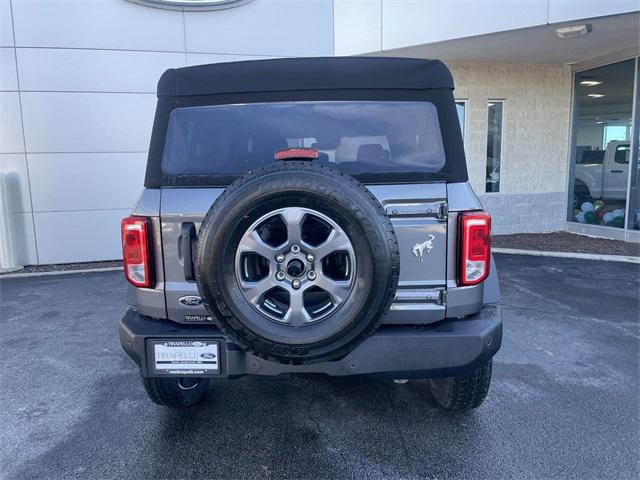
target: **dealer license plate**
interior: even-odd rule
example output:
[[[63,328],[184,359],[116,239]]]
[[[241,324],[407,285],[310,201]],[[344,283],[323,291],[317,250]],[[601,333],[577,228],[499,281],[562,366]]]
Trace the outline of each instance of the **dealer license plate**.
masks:
[[[154,359],[154,366],[157,373],[172,375],[191,375],[214,374],[220,372],[219,346],[217,341],[200,341],[196,340],[180,341],[170,341],[156,341],[153,343]]]

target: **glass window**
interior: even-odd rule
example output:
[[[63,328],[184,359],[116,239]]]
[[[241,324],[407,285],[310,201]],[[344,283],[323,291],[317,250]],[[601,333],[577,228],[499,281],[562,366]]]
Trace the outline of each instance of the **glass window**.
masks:
[[[486,192],[499,192],[500,188],[500,175],[501,155],[503,131],[503,112],[504,102],[492,100],[488,102],[488,120],[487,143],[486,172]]]
[[[436,107],[431,102],[391,102],[346,101],[342,102],[287,102],[178,108],[171,112],[162,163],[163,172],[170,174],[232,174],[243,173],[274,161],[274,155],[277,150],[295,147],[313,147],[321,154],[318,161],[333,163],[342,170],[351,173],[392,172],[437,172],[445,165],[445,157]]]
[[[463,140],[464,142],[465,136],[465,123],[466,105],[466,101],[456,101],[456,108]]]
[[[632,172],[630,198],[631,204],[629,223],[628,227],[633,229],[640,230],[640,147],[639,149],[640,141],[640,133],[636,135],[636,154],[635,167]],[[636,131],[640,132],[640,128],[636,127]]]
[[[569,220],[582,223],[622,228],[625,226],[625,215],[629,167],[635,61],[634,59],[576,73],[574,86],[575,96],[574,129],[575,138],[573,191],[572,195],[573,207],[569,215]]]
[[[612,141],[627,140],[629,137],[629,126],[613,125],[604,125],[603,129],[604,129],[602,148],[604,150],[608,144]]]
[[[636,88],[635,121],[633,125],[633,137],[635,140],[633,144],[634,153],[629,150],[631,160],[630,179],[630,190],[629,194],[630,204],[630,210],[628,222],[628,227],[636,230],[640,230],[640,59],[638,57],[636,65]]]
[[[617,144],[614,157],[614,162],[620,164],[628,164],[629,162],[630,144]]]

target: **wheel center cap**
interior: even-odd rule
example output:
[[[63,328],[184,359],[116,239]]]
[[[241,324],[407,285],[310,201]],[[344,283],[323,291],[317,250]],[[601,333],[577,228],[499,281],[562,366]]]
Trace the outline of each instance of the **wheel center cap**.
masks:
[[[288,262],[287,267],[287,272],[290,276],[295,277],[299,277],[304,273],[305,267],[304,263],[298,259],[293,259]]]

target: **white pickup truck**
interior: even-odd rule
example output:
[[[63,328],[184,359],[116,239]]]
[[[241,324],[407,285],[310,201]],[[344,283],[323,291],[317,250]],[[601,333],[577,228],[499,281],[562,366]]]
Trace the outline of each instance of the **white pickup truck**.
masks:
[[[626,192],[630,153],[630,143],[626,141],[610,141],[604,151],[585,150],[579,155],[575,168],[574,205],[578,208],[583,202],[595,199],[624,200],[626,196]]]

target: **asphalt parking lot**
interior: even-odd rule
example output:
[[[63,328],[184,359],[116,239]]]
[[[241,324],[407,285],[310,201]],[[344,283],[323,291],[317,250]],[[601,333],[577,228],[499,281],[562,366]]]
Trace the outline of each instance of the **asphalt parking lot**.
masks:
[[[2,357],[0,400],[0,477],[9,479],[42,478],[381,478],[639,478],[638,445],[640,441],[639,366],[639,269],[637,265],[561,259],[500,255],[496,259],[502,283],[505,330],[503,346],[494,362],[494,379],[487,402],[475,412],[458,417],[437,410],[423,381],[397,385],[389,381],[311,377],[269,379],[249,378],[214,383],[205,404],[183,412],[169,411],[147,401],[135,367],[120,349],[116,325],[123,311],[124,281],[120,272],[0,280],[0,350]]]

